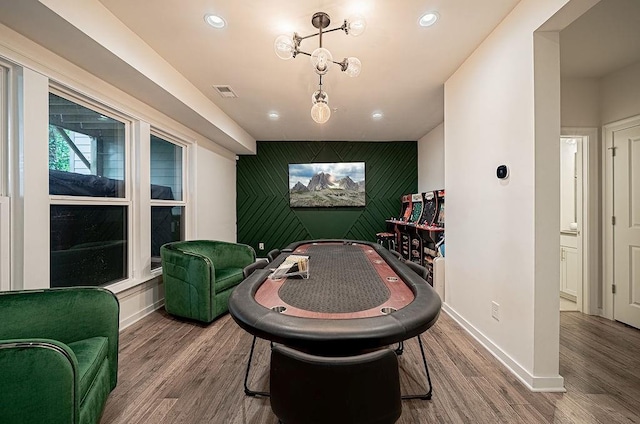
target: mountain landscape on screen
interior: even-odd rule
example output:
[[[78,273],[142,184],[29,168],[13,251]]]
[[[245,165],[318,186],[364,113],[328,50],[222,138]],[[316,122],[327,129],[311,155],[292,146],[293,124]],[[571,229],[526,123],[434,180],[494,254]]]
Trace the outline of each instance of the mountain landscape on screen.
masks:
[[[317,172],[311,177],[307,186],[298,180],[294,186],[290,188],[290,207],[337,207],[341,206],[360,207],[365,206],[365,180],[355,181],[348,175],[342,176],[338,179],[334,175],[324,172]]]

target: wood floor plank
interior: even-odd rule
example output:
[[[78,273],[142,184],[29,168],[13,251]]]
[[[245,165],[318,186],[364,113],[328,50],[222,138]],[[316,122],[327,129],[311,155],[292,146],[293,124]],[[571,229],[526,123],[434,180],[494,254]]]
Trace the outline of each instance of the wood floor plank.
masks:
[[[640,331],[615,322],[574,312],[562,312],[561,316],[560,343],[560,372],[565,378],[567,393],[532,393],[472,337],[444,313],[435,326],[422,336],[433,385],[433,398],[428,401],[418,400],[404,401],[399,424],[454,423],[476,423],[535,424],[539,423],[596,424],[640,424]],[[172,317],[160,309],[122,332],[120,336],[120,360],[118,385],[108,398],[101,424],[171,424],[186,423],[277,424],[277,419],[271,411],[268,398],[244,396],[243,379],[252,337],[237,326],[229,316],[224,316],[207,326]],[[402,393],[417,393],[425,390],[426,386],[421,356],[416,339],[405,342],[405,352],[399,357]],[[268,341],[257,340],[249,387],[255,390],[268,390],[270,346]]]

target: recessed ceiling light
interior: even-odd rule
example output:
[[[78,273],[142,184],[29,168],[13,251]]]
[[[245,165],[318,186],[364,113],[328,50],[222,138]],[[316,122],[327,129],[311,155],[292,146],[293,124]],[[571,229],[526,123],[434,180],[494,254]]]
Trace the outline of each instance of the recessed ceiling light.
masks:
[[[439,16],[437,12],[429,12],[420,17],[419,21],[419,25],[423,27],[427,27],[431,26],[436,23],[437,19],[438,20]]]
[[[271,120],[275,120],[279,119],[279,114],[276,112],[270,112],[268,115],[268,116]]]
[[[382,119],[383,115],[383,113],[379,112],[375,112],[371,115],[373,120],[378,120]]]
[[[226,26],[226,24],[225,20],[221,17],[216,15],[210,14],[206,14],[204,17],[206,23],[207,23],[211,26],[218,29],[222,28]]]

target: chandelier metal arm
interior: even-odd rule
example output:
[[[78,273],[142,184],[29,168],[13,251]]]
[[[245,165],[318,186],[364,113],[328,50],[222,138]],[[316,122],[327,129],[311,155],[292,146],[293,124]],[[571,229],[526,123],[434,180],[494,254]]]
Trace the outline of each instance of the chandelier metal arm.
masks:
[[[340,66],[342,71],[346,71],[348,64],[347,58],[346,58],[342,60],[344,61],[339,62],[332,60],[331,61],[332,63]],[[298,54],[302,54],[310,57],[311,55],[312,54],[301,50],[296,50],[294,56],[295,58]]]
[[[299,36],[296,34],[294,35],[294,39],[301,41],[310,38],[315,37],[320,35],[320,33],[324,34],[335,31],[340,30],[342,30],[346,32],[347,28],[346,26],[346,22],[345,20],[345,24],[339,27],[334,28],[329,30],[324,30],[305,36]]]
[[[343,25],[342,26],[327,30],[323,30],[322,33],[327,33],[335,31],[340,30],[346,31],[346,25],[347,24]]]

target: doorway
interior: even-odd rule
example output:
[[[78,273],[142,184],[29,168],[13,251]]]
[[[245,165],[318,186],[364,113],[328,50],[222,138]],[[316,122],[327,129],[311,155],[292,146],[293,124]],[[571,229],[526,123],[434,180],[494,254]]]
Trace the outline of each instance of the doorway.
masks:
[[[599,152],[599,128],[583,127],[567,127],[561,129],[561,135],[559,151],[561,168],[560,241],[560,311],[571,310],[593,315],[600,315],[602,311],[602,288],[601,283],[600,251],[599,222],[601,199],[598,193],[600,160]],[[563,279],[567,282],[569,290],[573,287],[573,292],[567,290],[567,285],[563,288]],[[576,283],[571,285],[572,280]],[[571,296],[575,296],[575,301]]]

